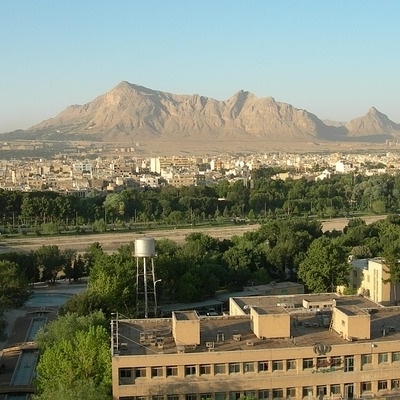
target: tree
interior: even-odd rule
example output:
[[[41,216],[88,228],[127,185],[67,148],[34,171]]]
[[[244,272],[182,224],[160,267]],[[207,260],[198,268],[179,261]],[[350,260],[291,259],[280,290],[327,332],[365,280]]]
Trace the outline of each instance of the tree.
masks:
[[[384,247],[383,251],[383,255],[385,262],[385,266],[384,271],[389,274],[388,278],[383,280],[383,283],[389,283],[391,286],[391,291],[393,295],[393,299],[396,306],[398,301],[397,297],[398,285],[400,282],[400,241],[398,240],[394,242],[390,242]]]
[[[49,390],[54,391],[61,386],[73,388],[77,382],[92,381],[94,386],[99,387],[102,392],[111,390],[111,363],[109,347],[109,335],[107,331],[104,327],[91,325],[88,330],[79,330],[71,337],[62,339],[50,346],[46,348],[41,357],[37,366],[37,386],[40,392],[44,392]]]
[[[73,385],[57,382],[50,387],[45,387],[40,395],[33,395],[33,400],[52,400],[56,399],[71,400],[81,399],[90,400],[111,400],[112,398],[108,389],[104,389],[97,386],[92,379],[87,380],[79,379],[73,383]]]
[[[20,270],[17,264],[4,260],[0,261],[0,315],[4,310],[21,307],[29,298],[31,293],[28,280]]]
[[[338,285],[348,285],[350,270],[351,272],[351,265],[347,263],[345,250],[333,240],[324,236],[313,241],[308,250],[303,261],[300,264],[298,272],[299,277],[311,291],[316,293],[333,292]]]
[[[91,326],[100,326],[107,327],[108,321],[102,311],[95,311],[83,316],[76,313],[68,313],[47,324],[43,329],[39,330],[35,338],[39,348],[43,353],[47,348],[55,346],[59,342],[63,340],[68,340],[74,337],[78,331],[88,331]]]
[[[64,258],[62,253],[56,245],[52,245],[48,246],[43,245],[37,250],[35,252],[36,263],[41,273],[41,277],[40,277],[42,281],[49,280],[55,282],[57,275],[62,269],[64,265]]]

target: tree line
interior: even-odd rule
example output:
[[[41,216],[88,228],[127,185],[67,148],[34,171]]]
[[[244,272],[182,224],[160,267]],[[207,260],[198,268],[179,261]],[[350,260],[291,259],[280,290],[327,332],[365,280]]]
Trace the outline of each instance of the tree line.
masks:
[[[228,239],[220,239],[198,232],[193,232],[187,235],[183,244],[178,244],[170,239],[162,239],[156,242],[156,278],[161,280],[157,287],[160,303],[199,301],[214,297],[217,291],[224,290],[230,292],[242,290],[244,286],[287,280],[303,282],[308,290],[315,292],[329,292],[335,290],[337,285],[348,285],[349,271],[348,256],[363,258],[380,256],[385,257],[393,285],[400,280],[400,271],[397,261],[400,257],[400,216],[390,215],[385,219],[368,225],[360,218],[350,219],[344,231],[322,232],[321,222],[311,219],[293,218],[285,220],[271,220],[261,225],[259,229]],[[66,303],[65,311],[78,312],[83,315],[94,310],[102,310],[107,314],[117,311],[130,316],[136,316],[136,260],[133,256],[134,243],[123,245],[113,254],[105,253],[98,242],[89,246],[82,255],[71,249],[60,251],[56,245],[44,246],[28,253],[9,252],[0,255],[0,263],[8,268],[0,268],[5,283],[2,288],[4,290],[11,275],[10,270],[18,273],[25,285],[35,281],[54,282],[58,276],[77,282],[82,276],[88,276],[90,281],[89,289]]]
[[[348,286],[351,269],[347,259],[349,255],[359,258],[383,256],[391,279],[386,282],[396,286],[400,280],[400,216],[390,215],[385,219],[368,225],[360,218],[350,219],[344,230],[323,232],[319,221],[300,218],[281,220],[277,219],[266,222],[257,230],[229,239],[217,239],[196,231],[188,235],[181,246],[168,238],[156,242],[157,259],[155,265],[157,279],[161,279],[159,293],[161,302],[187,301],[197,301],[214,296],[216,291],[223,289],[230,291],[241,290],[244,285],[270,282],[274,280],[292,280],[303,282],[308,290],[314,292],[329,292],[335,290],[337,285],[345,285],[345,293],[354,293],[354,288]],[[23,254],[13,252],[0,255],[0,310],[20,306],[29,296],[29,282],[39,274],[52,280],[61,273],[73,280],[88,274],[90,283],[87,290],[71,298],[60,310],[61,318],[41,332],[38,338],[42,353],[38,367],[38,400],[57,397],[62,394],[66,398],[76,398],[82,393],[87,393],[87,398],[108,399],[110,387],[108,318],[116,311],[126,316],[136,317],[136,262],[133,256],[133,244],[123,245],[113,254],[104,253],[99,243],[92,243],[81,256],[72,250],[61,251],[55,246],[43,246],[38,250]],[[69,268],[73,271],[80,258],[82,265],[75,274],[68,275]],[[61,372],[65,379],[55,379]],[[46,274],[43,267],[50,264]]]
[[[263,219],[284,216],[304,216],[331,217],[348,214],[352,212],[369,213],[392,213],[400,210],[400,174],[366,176],[354,174],[334,175],[330,178],[318,181],[303,179],[271,179],[275,172],[272,168],[264,168],[252,172],[251,179],[242,179],[231,182],[223,180],[211,185],[183,187],[179,188],[167,186],[161,188],[125,189],[117,193],[105,193],[91,192],[84,198],[52,192],[21,192],[0,190],[0,226],[3,234],[27,227],[46,228],[49,232],[75,227],[87,226],[98,231],[104,230],[108,223],[130,226],[134,223],[161,223],[171,225],[186,223],[194,224],[212,220],[221,221],[231,219]]]

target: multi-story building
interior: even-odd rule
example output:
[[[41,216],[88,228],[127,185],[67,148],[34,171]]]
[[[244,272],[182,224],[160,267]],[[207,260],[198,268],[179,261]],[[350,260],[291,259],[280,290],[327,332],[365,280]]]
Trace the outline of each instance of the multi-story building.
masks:
[[[391,282],[390,278],[390,274],[383,258],[374,258],[372,259],[355,259],[351,260],[352,270],[350,274],[350,286],[360,294],[370,299],[375,302],[385,305],[395,304],[400,298],[400,285]]]
[[[194,311],[174,311],[171,318],[141,319],[119,319],[112,321],[112,362],[113,398],[122,400],[200,400],[204,399],[227,400],[236,400],[243,396],[265,399],[333,399],[363,397],[400,397],[400,307],[384,307],[361,296],[341,296],[337,294],[324,294],[318,295],[298,294],[300,295],[236,297],[230,299],[229,315],[201,317]]]

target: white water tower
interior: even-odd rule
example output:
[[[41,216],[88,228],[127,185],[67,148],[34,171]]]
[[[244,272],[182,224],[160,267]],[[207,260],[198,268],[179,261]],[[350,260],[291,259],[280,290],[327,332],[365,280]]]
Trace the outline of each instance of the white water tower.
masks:
[[[155,248],[155,242],[154,238],[146,237],[135,240],[135,253],[134,255],[136,259],[136,307],[138,317],[144,314],[144,318],[148,318],[150,307],[154,309],[154,316],[157,316],[157,306],[156,285],[159,280],[157,281],[155,277],[155,264],[154,260],[156,255]]]

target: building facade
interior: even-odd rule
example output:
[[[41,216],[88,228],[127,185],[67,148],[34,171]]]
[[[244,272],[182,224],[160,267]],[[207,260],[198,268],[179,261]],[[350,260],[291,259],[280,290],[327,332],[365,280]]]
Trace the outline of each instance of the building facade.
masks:
[[[400,309],[396,307],[383,307],[361,296],[341,296],[336,294],[239,297],[230,299],[229,315],[210,317],[201,317],[194,311],[174,311],[171,318],[143,319],[119,319],[112,321],[112,358],[113,398],[123,400],[238,400],[242,395],[266,400],[281,399],[342,399],[376,397],[400,397]]]

